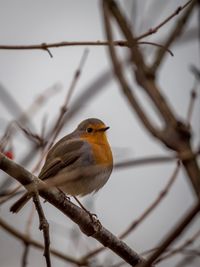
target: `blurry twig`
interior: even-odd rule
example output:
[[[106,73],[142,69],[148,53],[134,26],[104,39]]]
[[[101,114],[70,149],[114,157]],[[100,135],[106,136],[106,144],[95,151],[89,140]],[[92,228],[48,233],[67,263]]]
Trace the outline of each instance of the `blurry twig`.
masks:
[[[199,238],[200,234],[200,230],[198,230],[192,237],[188,239],[181,245],[174,249],[169,249],[169,252],[156,260],[155,263],[156,264],[160,262],[169,258],[170,257],[174,256],[175,254],[183,252],[187,247],[194,243],[195,240]]]
[[[20,240],[24,243],[28,243],[29,245],[39,249],[42,250],[44,249],[44,245],[41,243],[32,239],[25,234],[22,233],[8,224],[1,218],[0,219],[0,226],[9,233],[16,238]],[[51,254],[67,262],[68,262],[72,263],[76,265],[80,265],[80,263],[76,259],[71,257],[71,256],[66,255],[66,253],[62,253],[57,250],[51,248],[50,250]]]
[[[8,89],[2,84],[0,84],[0,99],[1,103],[2,103],[11,115],[15,117],[18,116],[23,113],[23,109],[21,107],[16,101],[12,95],[10,94]],[[24,116],[25,118],[25,113]]]
[[[73,93],[75,89],[75,87],[78,81],[85,62],[89,51],[86,49],[83,54],[82,56],[78,67],[74,74],[69,90],[67,93],[65,100],[63,104],[60,109],[60,113],[59,113],[58,117],[47,135],[46,140],[47,138],[48,142],[46,145],[44,150],[43,151],[40,159],[36,165],[33,172],[39,168],[42,162],[42,160],[46,155],[48,151],[52,146],[54,144],[55,140],[57,137],[64,124],[64,117],[67,111],[69,102]]]
[[[24,249],[22,257],[22,267],[26,267],[27,265],[27,261],[28,255],[30,248],[29,244],[26,242],[24,242]]]
[[[33,205],[32,208],[31,208],[29,217],[26,223],[26,229],[25,231],[27,239],[28,239],[32,238],[30,237],[31,227],[33,219],[34,212]],[[22,257],[22,267],[25,267],[27,264],[29,251],[30,249],[30,243],[24,240],[24,251]]]
[[[90,50],[86,49],[83,54],[78,67],[74,74],[69,90],[67,94],[64,102],[60,109],[60,113],[54,126],[51,133],[52,137],[52,139],[48,146],[48,150],[52,146],[55,140],[63,125],[63,120],[64,116],[67,111],[69,103],[70,100],[73,92],[81,74],[83,68],[88,55],[89,51]]]
[[[44,146],[45,144],[45,140],[40,136],[36,133],[34,133],[29,129],[26,127],[26,128],[21,125],[17,122],[16,123],[18,127],[20,128],[27,137],[30,140],[34,142],[40,146]]]
[[[166,195],[167,195],[175,180],[177,178],[178,172],[180,169],[180,162],[177,162],[177,163],[176,167],[167,184],[157,197],[149,206],[140,216],[139,218],[132,223],[131,224],[123,233],[121,233],[119,237],[120,239],[125,237],[129,234],[154,210],[160,203]]]
[[[7,143],[7,141],[17,132],[13,130],[17,122],[19,124],[22,126],[28,123],[29,121],[29,117],[33,114],[35,115],[36,113],[43,104],[52,96],[60,90],[60,86],[57,84],[54,85],[46,89],[37,97],[26,111],[21,111],[20,115],[14,120],[9,123],[7,127],[3,136],[0,141],[0,146],[4,148]]]
[[[195,101],[197,97],[197,91],[200,79],[200,72],[193,64],[191,67],[191,70],[195,77],[195,83],[191,91],[190,96],[190,100],[187,113],[187,118],[188,126],[190,126],[192,115],[194,108]]]
[[[159,257],[174,241],[185,229],[193,219],[198,213],[200,210],[200,202],[198,201],[190,210],[180,221],[177,225],[178,226],[174,227],[170,234],[162,241],[160,245],[158,245],[158,249],[154,252],[152,254],[147,260],[147,261],[143,263],[138,265],[138,267],[147,267],[152,265]]]
[[[184,257],[174,266],[177,267],[183,267],[187,266],[185,267],[192,266],[197,266],[194,262],[196,259],[197,258],[193,256],[195,255],[188,255]],[[200,249],[200,248],[198,249],[199,251]]]
[[[190,100],[188,108],[187,117],[188,128],[189,126],[190,128],[190,125],[191,121],[194,108],[195,101],[197,97],[197,91],[198,85],[197,80],[196,82],[190,93]]]
[[[18,117],[14,120],[9,123],[5,131],[3,136],[1,137],[0,144],[0,151],[4,151],[5,148],[10,141],[11,139],[17,132],[15,129],[16,125],[16,122],[23,126],[29,123],[30,123],[30,116],[34,114],[35,115],[38,110],[43,106],[46,101],[56,93],[60,91],[61,87],[59,84],[53,84],[55,85],[49,87],[46,89],[39,95],[35,99],[30,106],[26,111],[22,111]],[[25,156],[21,163],[24,167],[30,160],[32,160],[35,154],[32,150],[29,155],[25,155]],[[6,178],[4,182],[1,184],[1,188],[0,192],[4,191],[10,184],[11,180],[10,180]],[[37,143],[34,148],[35,152],[40,148],[43,147],[43,143]]]

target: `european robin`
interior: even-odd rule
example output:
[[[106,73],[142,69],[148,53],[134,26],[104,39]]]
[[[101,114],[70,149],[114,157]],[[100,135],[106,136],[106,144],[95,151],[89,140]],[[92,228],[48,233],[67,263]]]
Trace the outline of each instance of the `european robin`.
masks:
[[[102,188],[109,178],[113,168],[113,161],[112,152],[106,136],[106,132],[109,128],[100,119],[90,118],[81,122],[75,130],[70,134],[65,136],[60,140],[49,150],[43,167],[38,177],[43,180],[49,179],[54,180],[56,185],[56,177],[62,176],[62,185],[58,187],[70,196],[83,196],[97,191]],[[26,203],[30,198],[30,194],[26,193],[15,203],[13,205],[10,209],[14,213],[19,211]],[[69,174],[74,173],[74,176]],[[87,171],[83,172],[85,168]]]

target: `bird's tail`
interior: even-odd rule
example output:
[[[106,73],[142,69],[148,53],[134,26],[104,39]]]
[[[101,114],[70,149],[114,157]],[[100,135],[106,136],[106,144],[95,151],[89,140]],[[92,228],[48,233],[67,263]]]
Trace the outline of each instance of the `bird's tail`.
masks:
[[[10,207],[10,211],[14,213],[18,213],[30,199],[31,198],[30,194],[26,193],[18,200]]]

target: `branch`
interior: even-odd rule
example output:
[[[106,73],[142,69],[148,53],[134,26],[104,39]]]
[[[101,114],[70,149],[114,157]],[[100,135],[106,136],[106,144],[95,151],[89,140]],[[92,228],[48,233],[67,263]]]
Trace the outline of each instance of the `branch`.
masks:
[[[128,100],[131,106],[138,116],[142,121],[145,127],[150,131],[153,136],[157,136],[160,135],[159,131],[153,124],[143,110],[137,100],[134,94],[126,80],[124,74],[123,76],[122,66],[119,62],[117,58],[113,44],[113,40],[112,33],[110,25],[108,10],[106,4],[106,0],[104,3],[103,1],[103,5],[104,13],[103,11],[106,31],[107,37],[109,41],[109,48],[110,54],[113,64],[113,66],[116,77],[121,85],[121,89]]]
[[[138,83],[145,91],[153,102],[159,113],[161,117],[166,123],[172,125],[176,124],[176,119],[169,104],[161,93],[158,87],[154,82],[154,78],[148,67],[146,65],[142,53],[138,48],[136,40],[134,36],[133,31],[129,26],[128,23],[123,15],[116,2],[112,0],[107,0],[109,1],[104,1],[113,17],[116,21],[120,29],[127,40],[131,45],[130,49],[131,55],[131,60],[135,66],[134,71],[136,79]]]
[[[185,229],[198,213],[200,210],[200,202],[197,202],[184,217],[180,221],[177,225],[167,237],[161,243],[158,247],[158,249],[151,255],[147,261],[138,265],[138,267],[146,267],[151,266],[154,261],[167,249],[169,245],[175,241],[175,240]]]
[[[175,40],[177,40],[181,35],[183,31],[185,26],[188,21],[193,10],[196,4],[196,0],[192,0],[185,4],[185,8],[187,5],[188,7],[184,14],[183,15],[177,22],[170,34],[167,38],[164,45],[165,48],[169,48]],[[151,71],[155,74],[163,60],[166,54],[164,50],[162,49],[158,49],[156,53],[154,61],[151,67]],[[188,5],[189,3],[189,7]]]
[[[43,231],[44,243],[44,254],[43,254],[46,260],[46,263],[47,267],[51,267],[50,250],[50,240],[49,229],[49,225],[47,220],[45,217],[45,216],[44,212],[40,203],[39,196],[37,191],[36,190],[33,196],[33,201],[38,214],[40,223],[39,230],[41,230]]]
[[[167,194],[174,182],[177,176],[180,166],[180,165],[178,162],[177,165],[169,181],[165,187],[160,193],[158,196],[146,210],[141,214],[139,218],[132,223],[131,224],[124,232],[119,235],[119,238],[122,239],[126,237],[131,232],[149,215],[152,210],[154,210],[161,201]],[[92,257],[101,252],[105,249],[104,247],[100,247],[88,253],[82,257],[83,260],[87,260]]]
[[[78,225],[80,229],[83,233],[96,239],[105,246],[109,248],[127,262],[133,266],[143,261],[143,259],[134,251],[105,228],[102,226],[100,227],[93,223],[88,213],[78,207],[67,199],[65,195],[61,193],[58,189],[54,188],[46,188],[45,183],[29,172],[21,166],[5,157],[1,152],[0,154],[0,168],[15,179],[26,187],[28,191],[32,190],[30,185],[36,182],[37,180],[39,195],[56,207]]]
[[[196,0],[189,0],[185,5],[177,7],[177,9],[170,15],[155,27],[150,29],[146,32],[137,37],[136,36],[136,40],[140,40],[146,37],[155,33],[162,27],[166,24],[173,18],[176,16],[182,11],[194,2]]]
[[[154,105],[160,113],[161,118],[164,123],[165,121],[165,126],[161,132],[154,128],[153,131],[148,126],[147,128],[152,135],[156,137],[161,141],[169,148],[177,152],[181,160],[181,154],[187,153],[191,154],[191,158],[186,160],[182,160],[184,167],[193,186],[195,192],[200,201],[200,180],[199,178],[200,172],[198,164],[195,158],[190,144],[191,133],[186,124],[178,120],[164,97],[161,93],[155,81],[154,77],[152,77],[147,66],[145,65],[142,53],[138,48],[135,40],[134,35],[130,29],[126,20],[119,8],[116,2],[112,0],[106,0],[108,1],[103,1],[104,5],[104,14],[105,12],[105,7],[110,11],[121,30],[124,35],[131,44],[130,53],[131,51],[132,61],[135,66],[133,69],[137,82],[144,90],[148,94]],[[112,38],[109,46],[114,68],[116,68],[116,63],[113,57],[112,52],[112,48],[114,51],[112,44]],[[144,123],[144,119],[143,114],[139,114],[140,119],[146,127],[148,123],[151,126],[150,122],[148,121]],[[122,82],[118,76],[118,78],[124,91],[125,90],[126,82]],[[122,68],[117,74],[117,76],[122,75]],[[107,34],[109,34],[109,29],[106,25]],[[127,91],[127,98],[129,98]],[[133,106],[133,103],[129,103]],[[109,23],[104,23],[107,25]]]
[[[32,45],[0,45],[0,50],[38,50],[49,51],[50,48],[55,48],[73,46],[106,46],[108,45],[108,41],[91,41],[73,42],[74,41],[68,42],[64,41],[62,42],[48,43],[44,43]],[[128,46],[128,42],[126,41],[121,40],[117,40],[114,42],[115,46],[125,47]]]
[[[175,169],[172,175],[171,175],[170,179],[165,187],[160,193],[158,196],[141,215],[139,218],[132,223],[131,224],[122,234],[120,234],[119,238],[122,239],[132,232],[152,211],[156,208],[161,201],[167,194],[174,182],[178,174],[178,172],[180,168],[180,162],[177,162],[176,168]]]
[[[169,258],[170,257],[174,256],[175,254],[183,252],[183,250],[184,250],[189,246],[194,243],[194,242],[200,235],[200,230],[198,230],[192,237],[187,240],[181,245],[175,248],[176,249],[169,250],[169,252],[165,255],[157,259],[158,260],[154,263],[156,264]]]

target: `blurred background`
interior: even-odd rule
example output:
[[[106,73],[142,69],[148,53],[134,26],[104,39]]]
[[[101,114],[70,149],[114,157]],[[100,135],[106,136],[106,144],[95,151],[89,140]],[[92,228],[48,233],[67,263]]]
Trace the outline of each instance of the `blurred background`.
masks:
[[[57,140],[74,129],[80,121],[92,117],[102,119],[110,128],[108,136],[113,151],[115,163],[131,159],[136,159],[154,155],[163,156],[171,156],[172,152],[151,136],[144,128],[129,106],[127,101],[121,93],[118,84],[112,75],[108,75],[112,70],[110,59],[107,48],[102,46],[70,46],[51,49],[52,59],[47,51],[37,50],[0,50],[0,133],[2,137],[10,122],[19,118],[22,113],[27,114],[29,122],[25,125],[40,136],[45,120],[46,132],[58,116],[65,97],[85,49],[89,49],[89,53],[68,106],[68,111],[72,110],[78,98],[103,75],[101,82],[105,82],[93,97],[88,97],[86,101],[79,103],[80,109],[75,115],[69,119],[61,131]],[[104,25],[102,15],[101,1],[87,0],[83,1],[45,0],[40,1],[22,0],[18,1],[0,0],[0,45],[26,45],[67,41],[92,41],[105,40]],[[114,170],[106,186],[97,194],[81,199],[90,210],[95,212],[103,225],[117,235],[124,231],[149,205],[158,195],[168,182],[175,168],[175,162],[168,163],[149,164],[118,170]],[[186,120],[191,91],[195,84],[195,76],[191,70],[191,66],[199,67],[199,57],[198,22],[199,10],[196,5],[182,35],[171,47],[174,57],[167,54],[158,72],[158,84],[176,113],[182,120]],[[155,247],[193,204],[195,199],[192,189],[184,172],[180,171],[172,188],[160,204],[137,229],[126,238],[125,242],[136,251],[140,253]],[[73,257],[81,256],[99,246],[96,241],[83,235],[79,230],[77,226],[46,202],[43,206],[48,220],[50,224],[51,246]],[[160,0],[120,0],[118,2],[128,17],[137,36],[154,27],[175,11],[178,6],[183,5],[187,1],[179,0],[168,1]],[[21,260],[24,244],[0,228],[0,265],[4,267],[21,266]],[[14,215],[9,212],[10,206],[18,196],[0,206],[0,217],[17,229],[25,233],[27,221],[30,216],[32,203],[27,204],[20,214]],[[22,131],[17,130],[8,148],[13,150],[14,160],[20,163],[32,148],[33,144]],[[111,252],[107,250],[91,260],[91,266],[111,266],[121,260]],[[199,143],[200,123],[199,117],[200,107],[200,101],[197,97],[191,122],[193,133],[193,147],[196,148]],[[177,15],[156,33],[145,40],[161,43],[165,40],[179,18]],[[46,266],[42,251],[30,247],[27,266]],[[131,80],[134,89],[153,119],[157,122],[158,118],[148,98],[136,85],[135,81]],[[200,221],[198,217],[183,234],[176,244],[181,244],[199,230]],[[30,228],[30,236],[43,242],[42,234],[38,229],[38,219],[35,213]],[[188,256],[180,253],[166,261],[161,262],[159,266],[178,266],[179,261]],[[140,45],[147,61],[150,62],[157,48],[153,46]],[[40,153],[36,153],[25,167],[32,172],[40,157]],[[46,91],[45,103],[41,104],[30,110],[32,103]],[[8,185],[7,181],[14,181],[1,172],[0,186],[3,191]],[[72,265],[52,256],[52,266],[68,266]],[[191,258],[187,266],[200,266],[199,255]],[[200,242],[198,238],[191,247],[199,250]],[[126,48],[118,48],[122,56],[126,56]],[[9,188],[15,188],[16,182],[9,184]],[[118,39],[123,39],[119,32],[116,33]],[[13,103],[8,100],[8,94],[12,99]]]

